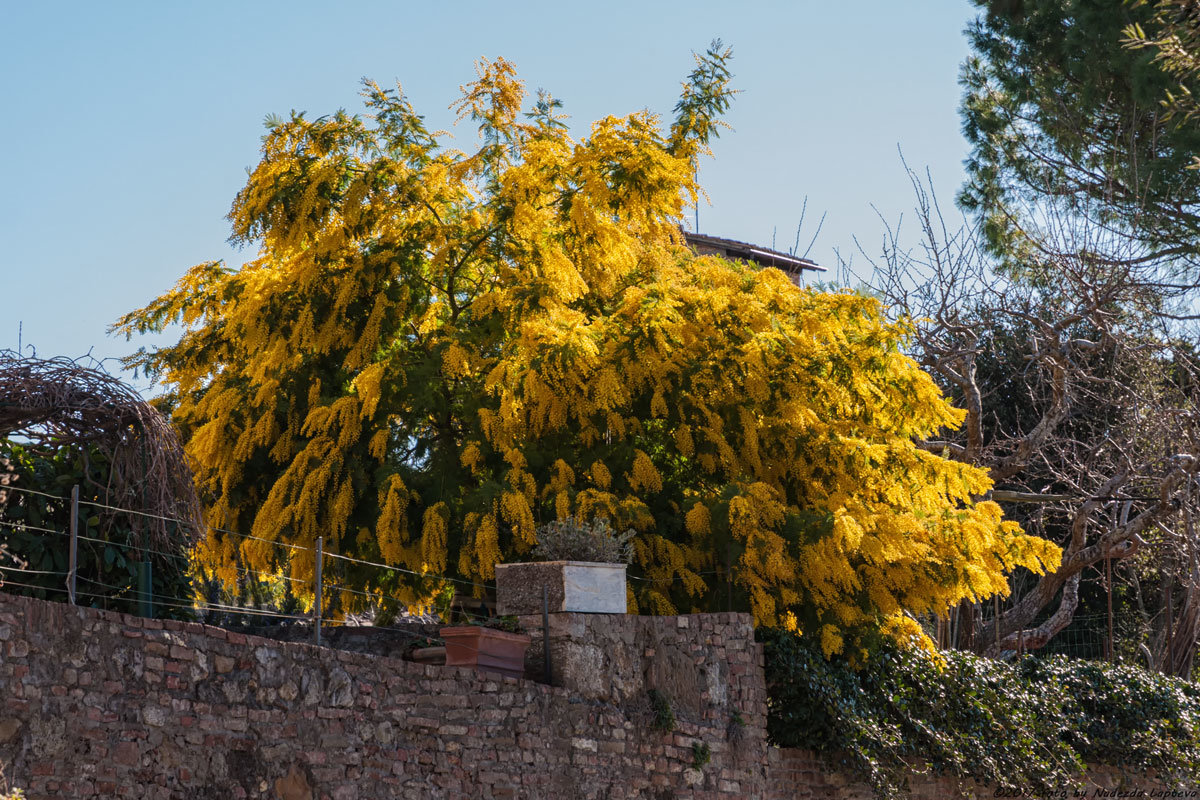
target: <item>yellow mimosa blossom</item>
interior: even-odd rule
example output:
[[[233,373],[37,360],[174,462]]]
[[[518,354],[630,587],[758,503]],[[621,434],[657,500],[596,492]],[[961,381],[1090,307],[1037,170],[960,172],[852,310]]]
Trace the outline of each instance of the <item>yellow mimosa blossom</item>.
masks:
[[[311,575],[312,551],[273,547],[273,541],[310,548],[321,535],[326,549],[408,570],[357,570],[344,577],[343,608],[379,602],[426,608],[448,578],[473,582],[486,593],[497,563],[527,557],[539,524],[571,515],[608,517],[616,529],[635,529],[629,605],[642,613],[739,609],[817,637],[826,653],[859,647],[860,634],[912,636],[912,617],[1007,591],[1012,569],[1053,570],[1061,557],[1055,545],[1025,534],[982,497],[990,485],[982,470],[926,452],[914,444],[963,419],[904,351],[907,323],[892,323],[871,297],[797,288],[782,272],[691,254],[680,233],[689,206],[702,196],[695,172],[730,95],[723,52],[709,51],[670,124],[647,111],[601,119],[576,140],[561,121],[557,101],[543,93],[527,116],[524,87],[507,61],[482,61],[456,108],[481,136],[466,152],[443,146],[399,90],[365,84],[368,115],[293,116],[270,124],[261,155],[230,213],[235,241],[258,250],[239,270],[210,262],[191,268],[168,293],[118,321],[128,335],[183,325],[180,342],[129,359],[168,386],[167,408],[186,443],[210,524],[266,539],[252,546],[214,531],[196,556],[213,573],[232,582],[237,567]]]

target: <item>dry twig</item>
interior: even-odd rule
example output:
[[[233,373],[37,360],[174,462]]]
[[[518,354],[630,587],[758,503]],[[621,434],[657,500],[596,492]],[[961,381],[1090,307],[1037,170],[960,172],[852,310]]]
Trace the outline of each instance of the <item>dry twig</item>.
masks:
[[[167,419],[132,389],[101,369],[65,358],[42,359],[25,357],[8,349],[0,353],[0,437],[19,437],[36,450],[54,450],[67,446],[98,449],[110,464],[108,486],[97,487],[110,505],[143,512],[129,515],[131,523],[147,533],[149,546],[170,553],[179,548],[181,533],[189,544],[199,539],[202,529],[201,508],[182,446]],[[0,491],[0,505],[8,501]]]

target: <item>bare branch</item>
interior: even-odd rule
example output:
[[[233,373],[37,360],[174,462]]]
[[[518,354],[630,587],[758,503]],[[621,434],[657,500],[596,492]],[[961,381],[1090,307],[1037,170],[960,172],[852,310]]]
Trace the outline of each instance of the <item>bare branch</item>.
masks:
[[[136,497],[139,510],[151,516],[133,518],[133,525],[149,529],[151,546],[169,553],[178,550],[180,532],[172,532],[167,519],[179,521],[186,544],[197,540],[203,528],[200,507],[183,448],[167,419],[125,384],[100,369],[63,358],[47,359],[26,358],[11,350],[0,351],[0,438],[18,435],[35,446],[55,449],[65,446],[95,447],[107,457],[111,472],[108,495],[126,501]]]

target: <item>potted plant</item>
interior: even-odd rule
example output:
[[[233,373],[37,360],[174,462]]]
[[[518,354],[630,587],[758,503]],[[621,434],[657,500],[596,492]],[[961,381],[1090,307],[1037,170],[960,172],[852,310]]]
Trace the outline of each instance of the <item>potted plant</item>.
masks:
[[[538,542],[532,553],[536,561],[496,565],[497,610],[500,614],[521,615],[542,613],[544,595],[550,612],[572,612],[626,614],[626,568],[632,556],[633,529],[617,534],[605,519],[595,518],[589,521],[569,517],[538,528]]]
[[[439,633],[445,645],[444,654],[446,666],[468,666],[482,672],[492,672],[521,679],[524,675],[525,652],[531,641],[529,636],[519,632],[515,619],[491,619],[480,625],[449,626],[441,628]]]

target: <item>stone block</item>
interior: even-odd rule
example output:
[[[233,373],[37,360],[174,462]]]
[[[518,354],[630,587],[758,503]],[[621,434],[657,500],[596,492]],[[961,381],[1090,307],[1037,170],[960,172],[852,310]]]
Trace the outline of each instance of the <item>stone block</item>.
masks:
[[[543,586],[545,590],[550,612],[571,612],[613,614],[626,614],[626,594],[625,565],[588,562],[557,561],[507,564],[496,564],[497,610],[500,615],[540,614],[543,609]]]

